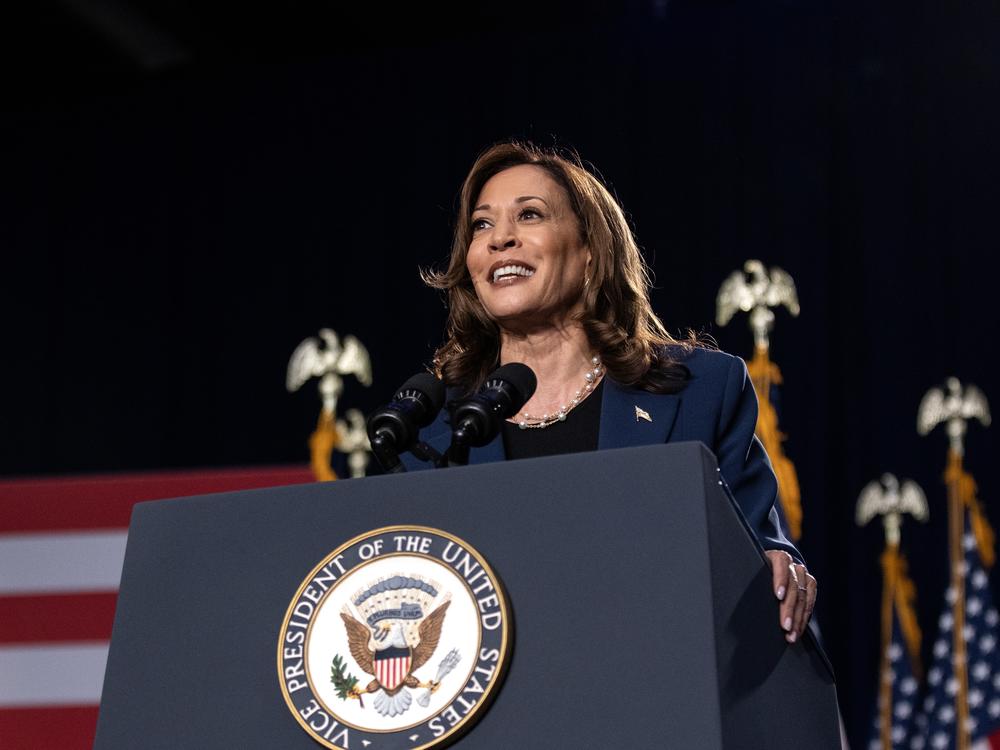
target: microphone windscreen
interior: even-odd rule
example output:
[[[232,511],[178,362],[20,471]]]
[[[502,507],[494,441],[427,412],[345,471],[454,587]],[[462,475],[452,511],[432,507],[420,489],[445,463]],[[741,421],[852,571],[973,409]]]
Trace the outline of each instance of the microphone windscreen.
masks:
[[[427,402],[427,409],[426,414],[429,418],[426,424],[422,423],[418,426],[425,426],[431,422],[443,406],[446,392],[445,385],[439,378],[428,372],[420,372],[408,379],[399,389],[394,397],[395,402],[407,399],[414,399],[417,394],[422,394]]]
[[[517,362],[504,365],[493,372],[487,379],[487,384],[497,381],[504,381],[514,388],[521,398],[521,405],[527,402],[533,395],[537,386],[537,380],[533,371],[526,365]],[[519,404],[516,408],[520,408]]]

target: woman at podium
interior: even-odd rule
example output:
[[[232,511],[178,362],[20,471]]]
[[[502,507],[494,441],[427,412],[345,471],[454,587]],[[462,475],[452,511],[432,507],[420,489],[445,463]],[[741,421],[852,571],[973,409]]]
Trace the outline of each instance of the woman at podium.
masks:
[[[510,459],[682,440],[700,440],[716,453],[722,475],[763,547],[771,564],[780,625],[790,643],[802,635],[816,600],[816,581],[780,528],[775,507],[777,483],[761,443],[754,436],[758,403],[743,361],[697,341],[673,339],[649,304],[650,274],[622,210],[608,190],[576,157],[518,142],[504,142],[481,153],[463,183],[448,268],[423,274],[425,282],[447,294],[449,311],[444,342],[435,353],[434,367],[447,386],[473,392],[496,367],[511,362],[525,363],[537,374],[537,388],[520,413],[503,425],[503,457]]]

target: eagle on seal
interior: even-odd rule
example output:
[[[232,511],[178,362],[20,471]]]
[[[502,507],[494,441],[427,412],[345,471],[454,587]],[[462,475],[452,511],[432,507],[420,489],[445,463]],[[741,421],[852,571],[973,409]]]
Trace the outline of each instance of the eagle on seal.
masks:
[[[376,709],[381,715],[393,717],[403,713],[411,706],[412,696],[407,688],[438,688],[436,683],[422,683],[412,674],[431,658],[438,645],[445,616],[451,601],[447,599],[420,622],[417,631],[418,640],[414,646],[409,645],[402,623],[397,620],[379,622],[370,628],[354,617],[346,608],[340,613],[347,632],[350,653],[360,668],[374,677],[363,690],[352,688],[350,695],[357,698],[366,693],[376,693],[374,701]]]

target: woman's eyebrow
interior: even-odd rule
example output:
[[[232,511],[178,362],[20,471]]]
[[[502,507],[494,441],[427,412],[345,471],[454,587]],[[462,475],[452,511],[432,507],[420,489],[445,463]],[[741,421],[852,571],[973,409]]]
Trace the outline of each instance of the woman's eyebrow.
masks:
[[[523,203],[530,200],[535,199],[539,200],[547,205],[548,205],[547,201],[540,196],[528,195],[526,196],[522,196],[515,199],[515,203]],[[473,209],[473,211],[488,210],[491,208],[489,204],[481,204]]]

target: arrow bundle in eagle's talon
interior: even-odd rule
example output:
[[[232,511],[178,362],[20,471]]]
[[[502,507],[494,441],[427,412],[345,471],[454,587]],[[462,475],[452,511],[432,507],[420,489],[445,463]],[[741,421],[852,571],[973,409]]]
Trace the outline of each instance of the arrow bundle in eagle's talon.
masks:
[[[443,678],[455,668],[461,659],[457,649],[452,649],[440,662],[436,676],[432,683],[433,687],[425,690],[417,699],[418,704],[424,707],[428,706],[432,693],[440,684]]]

